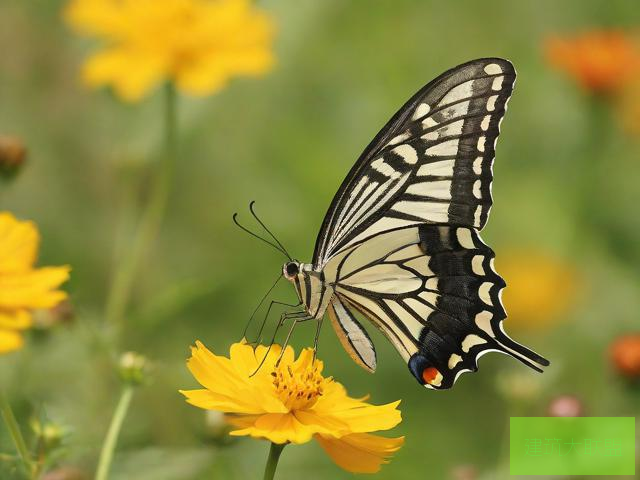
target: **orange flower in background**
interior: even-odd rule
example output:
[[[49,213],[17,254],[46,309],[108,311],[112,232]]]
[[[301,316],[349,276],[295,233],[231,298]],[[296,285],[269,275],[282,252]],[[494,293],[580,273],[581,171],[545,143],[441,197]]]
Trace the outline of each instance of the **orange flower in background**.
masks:
[[[634,379],[640,379],[640,333],[629,334],[619,337],[611,344],[610,351],[610,357],[614,366],[619,373],[627,377]]]
[[[530,329],[543,329],[563,320],[563,316],[567,313],[575,302],[580,286],[576,272],[570,265],[543,252],[537,251],[511,251],[496,257],[496,269],[505,279],[507,286],[503,291],[503,302],[507,312],[510,327]]]
[[[620,31],[594,31],[571,37],[553,37],[548,39],[545,46],[546,56],[550,64],[559,70],[564,72],[577,82],[587,91],[606,94],[615,92],[640,74],[640,49],[637,42],[627,34]]]
[[[255,349],[245,343],[237,343],[231,346],[229,358],[214,354],[197,341],[187,367],[204,389],[181,391],[189,403],[200,408],[224,412],[226,420],[236,428],[230,434],[265,439],[277,444],[301,444],[315,439],[335,463],[347,471],[358,473],[374,473],[403,445],[403,437],[389,439],[369,432],[391,429],[401,422],[401,414],[397,408],[399,401],[379,406],[367,403],[362,399],[349,397],[344,387],[333,379],[322,375],[323,363],[315,358],[312,349],[304,349],[296,360],[291,346],[286,348],[279,364],[275,365],[281,353],[281,347],[275,344],[268,353],[267,347],[259,346]],[[262,366],[257,369],[264,356],[268,355]]]
[[[69,278],[69,266],[35,268],[39,241],[39,234],[36,226],[31,222],[18,221],[13,215],[7,212],[0,212],[0,354],[19,349],[23,344],[22,331],[32,325],[32,309],[40,309],[53,308],[67,297],[66,293],[57,288]]]
[[[65,12],[66,19],[79,33],[102,39],[104,48],[88,59],[83,70],[83,77],[86,84],[92,87],[112,86],[122,99],[135,102],[163,81],[173,81],[180,90],[193,95],[207,95],[222,89],[231,77],[244,75],[255,76],[264,74],[272,67],[274,60],[271,47],[274,35],[274,26],[270,17],[254,7],[248,0],[72,0]]]

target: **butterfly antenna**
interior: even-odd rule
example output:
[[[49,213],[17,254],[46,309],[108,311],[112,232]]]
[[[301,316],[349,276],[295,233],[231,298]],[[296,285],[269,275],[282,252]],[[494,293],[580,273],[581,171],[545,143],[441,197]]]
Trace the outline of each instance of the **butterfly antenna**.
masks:
[[[287,252],[277,245],[262,237],[251,231],[247,228],[240,224],[237,219],[238,214],[234,213],[232,218],[234,223],[242,230],[254,237],[271,246],[277,250],[282,253],[290,259],[291,259]]]
[[[256,202],[251,200],[249,207],[252,214],[256,220],[271,237],[277,243],[288,258],[292,261],[292,258],[286,249],[282,244],[275,236],[266,226],[264,222],[259,218],[255,211],[254,206]]]
[[[249,327],[254,319],[257,312],[260,308],[266,299],[270,294],[276,286],[281,278],[282,278],[282,274],[279,274],[277,278],[273,284],[264,295],[252,313],[244,329],[243,334],[243,338],[246,338],[247,332]],[[261,329],[262,332],[262,326]]]

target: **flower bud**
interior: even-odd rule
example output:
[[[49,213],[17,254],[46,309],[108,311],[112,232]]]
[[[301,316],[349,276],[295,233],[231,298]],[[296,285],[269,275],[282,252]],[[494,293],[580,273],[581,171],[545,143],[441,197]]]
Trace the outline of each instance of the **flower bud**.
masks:
[[[552,399],[547,408],[547,415],[555,417],[578,417],[584,415],[584,407],[579,398],[573,395],[562,395]]]
[[[50,452],[60,447],[67,433],[67,429],[60,425],[49,420],[43,420],[36,418],[32,418],[30,424],[36,438],[38,447],[45,454]]]
[[[16,175],[24,163],[26,158],[26,148],[19,138],[16,137],[0,135],[0,176],[10,178]]]
[[[628,334],[620,337],[611,344],[610,351],[610,358],[613,365],[617,372],[631,379],[640,379],[640,334]]]
[[[119,374],[123,382],[130,385],[140,385],[148,381],[148,376],[149,362],[144,356],[135,352],[126,352],[121,355],[119,362]]]

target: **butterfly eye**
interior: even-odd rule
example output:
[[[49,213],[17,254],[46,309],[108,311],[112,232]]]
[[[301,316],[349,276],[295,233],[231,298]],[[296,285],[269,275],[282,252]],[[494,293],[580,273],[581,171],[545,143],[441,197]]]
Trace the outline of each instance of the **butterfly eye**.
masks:
[[[284,267],[284,272],[286,277],[288,278],[292,278],[298,274],[299,272],[299,267],[297,263],[293,262],[288,262]]]

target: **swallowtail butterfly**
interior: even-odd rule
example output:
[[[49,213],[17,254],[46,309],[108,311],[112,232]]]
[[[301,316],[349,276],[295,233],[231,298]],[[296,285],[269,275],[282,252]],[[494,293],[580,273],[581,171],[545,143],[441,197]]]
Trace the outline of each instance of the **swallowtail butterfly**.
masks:
[[[341,185],[327,212],[317,239],[312,264],[289,261],[283,267],[283,275],[294,285],[304,311],[297,319],[321,319],[327,314],[343,346],[357,364],[372,372],[376,369],[376,352],[371,339],[354,314],[358,312],[376,326],[393,344],[419,383],[431,389],[449,389],[463,372],[476,371],[479,357],[490,350],[510,355],[540,373],[549,361],[508,337],[502,326],[506,315],[499,295],[506,284],[494,269],[494,252],[482,240],[479,233],[486,224],[492,202],[491,190],[493,161],[500,124],[517,75],[511,63],[498,57],[472,60],[445,72],[418,91],[387,123],[363,152]]]

